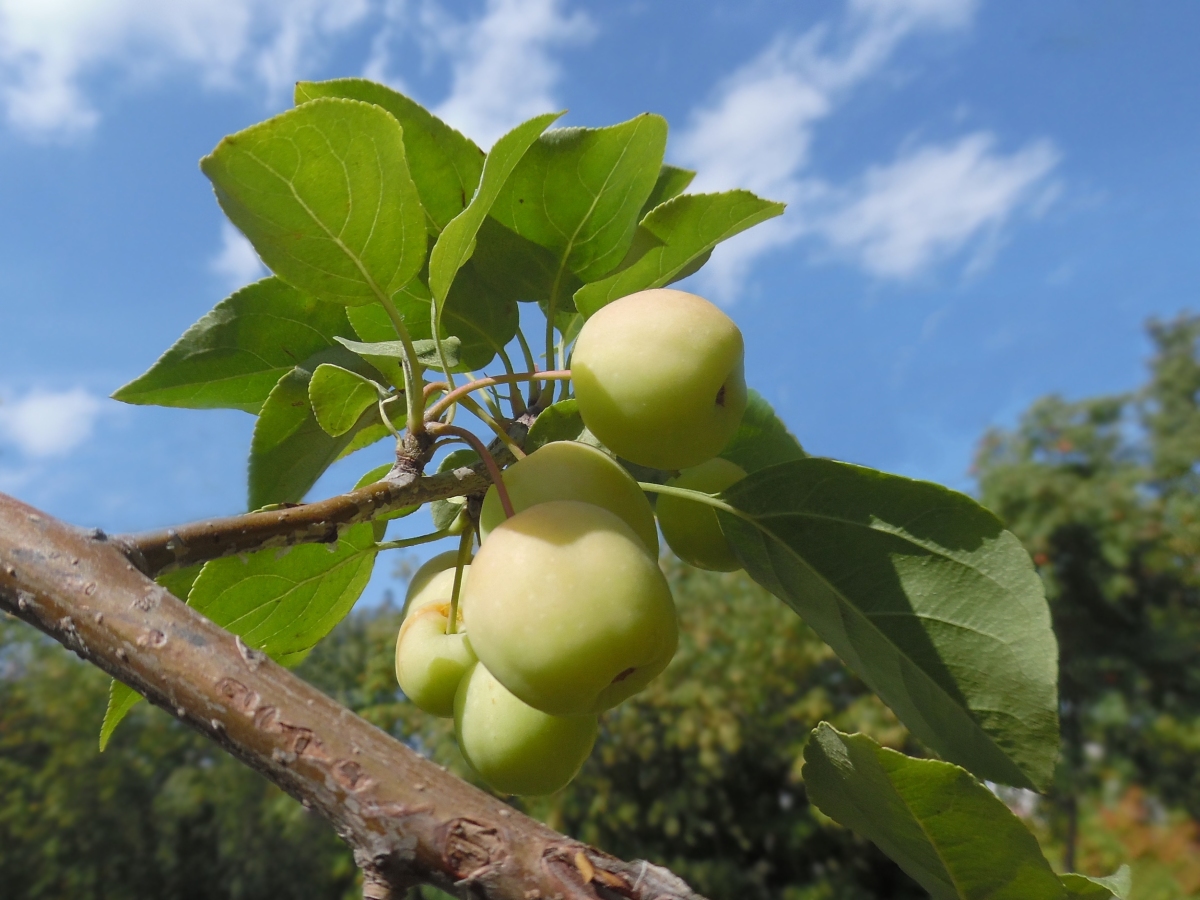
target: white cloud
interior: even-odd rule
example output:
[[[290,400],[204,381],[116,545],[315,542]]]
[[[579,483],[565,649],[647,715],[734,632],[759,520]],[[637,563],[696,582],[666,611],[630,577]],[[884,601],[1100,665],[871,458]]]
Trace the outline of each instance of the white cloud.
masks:
[[[369,0],[0,0],[0,101],[11,124],[31,135],[58,136],[85,131],[96,124],[99,114],[80,84],[89,75],[114,72],[137,81],[177,68],[197,72],[206,85],[228,87],[247,77],[255,79],[272,97],[286,90],[318,52],[321,38],[360,22],[369,10]]]
[[[875,276],[905,279],[955,252],[974,238],[999,227],[1020,207],[1045,191],[1045,178],[1058,162],[1059,154],[1048,141],[1037,141],[1010,155],[994,151],[994,136],[979,131],[946,146],[925,145],[903,154],[887,165],[871,167],[839,204],[838,208],[814,227],[837,249],[852,256]]]
[[[102,410],[102,399],[81,388],[76,388],[66,391],[50,391],[35,389],[18,400],[0,404],[0,441],[14,445],[28,458],[45,458],[65,455],[85,441],[91,436],[96,421]]]
[[[231,291],[266,276],[267,271],[248,239],[229,222],[223,222],[221,232],[221,249],[211,261],[210,266],[213,272],[222,277]]]
[[[847,0],[843,15],[797,36],[778,38],[759,55],[719,84],[711,101],[696,110],[673,148],[680,161],[699,170],[693,190],[708,191],[742,187],[789,204],[788,214],[734,238],[719,249],[700,277],[717,297],[733,298],[753,263],[765,253],[805,237],[820,237],[879,277],[907,277],[1003,223],[1020,204],[1029,202],[1059,156],[1047,141],[1037,142],[1009,157],[993,153],[991,136],[976,133],[948,146],[924,146],[901,155],[893,164],[871,168],[852,189],[832,186],[811,171],[810,149],[816,128],[860,85],[881,71],[902,41],[920,33],[949,32],[970,26],[977,4],[974,0]]]
[[[562,107],[554,92],[562,73],[553,51],[587,41],[595,32],[590,18],[583,12],[566,13],[562,0],[488,0],[480,18],[460,22],[447,15],[439,5],[427,2],[421,8],[417,29],[428,50],[451,60],[451,92],[433,111],[485,147],[521,121]],[[367,71],[377,75],[386,71],[386,44],[377,44]]]

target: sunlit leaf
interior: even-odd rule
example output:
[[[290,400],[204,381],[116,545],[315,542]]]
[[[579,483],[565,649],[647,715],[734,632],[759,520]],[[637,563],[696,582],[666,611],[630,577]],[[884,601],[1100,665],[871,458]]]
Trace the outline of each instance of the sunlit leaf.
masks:
[[[407,166],[401,127],[395,118],[378,106],[353,100],[316,99],[221,140],[214,152],[200,161],[202,171],[210,178],[221,206],[234,224],[247,236],[264,262],[284,280],[320,299],[352,306],[388,300],[420,271],[427,250],[425,214]]]
[[[1057,648],[1041,581],[1021,544],[993,515],[970,498],[943,487],[830,460],[807,458],[759,470],[726,490],[723,498],[742,514],[719,513],[721,525],[750,576],[789,604],[895,712],[910,731],[938,754],[988,780],[1038,789],[1049,782],[1058,753]]]
[[[698,261],[703,262],[718,243],[783,212],[784,204],[761,199],[748,191],[730,191],[722,193],[679,196],[653,209],[641,223],[631,250],[616,273],[582,287],[574,296],[578,310],[589,316],[612,300],[645,289],[662,287],[696,270],[688,266]]]
[[[148,371],[114,393],[113,398],[129,403],[194,408],[237,408],[256,414],[280,377],[290,369],[316,353],[333,345],[335,337],[352,335],[344,307],[318,300],[301,292],[273,276],[238,290],[195,323]]]
[[[364,523],[342,529],[336,545],[306,544],[220,559],[206,563],[192,590],[188,604],[220,626],[242,637],[246,644],[286,664],[294,664],[347,615],[365,588],[371,574],[375,556],[372,523]]]
[[[297,82],[294,94],[297,105],[323,97],[338,97],[367,102],[383,108],[400,123],[409,171],[429,220],[430,231],[436,235],[468,204],[479,183],[484,161],[484,153],[475,143],[409,98],[379,83],[357,78],[344,78],[321,82]]]
[[[807,457],[799,442],[788,430],[765,399],[755,390],[747,389],[747,405],[741,422],[733,437],[719,455],[738,465],[748,473],[777,464]]]
[[[1035,837],[1000,800],[962,768],[942,761],[916,759],[880,746],[865,735],[845,735],[823,722],[814,732],[805,749],[803,775],[807,797],[825,814],[871,840],[930,893],[932,900],[1064,900],[1067,892],[1043,855]]]

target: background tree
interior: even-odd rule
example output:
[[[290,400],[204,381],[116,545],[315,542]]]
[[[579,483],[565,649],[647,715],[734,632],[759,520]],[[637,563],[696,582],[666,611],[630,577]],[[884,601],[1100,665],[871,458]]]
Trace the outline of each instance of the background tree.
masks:
[[[993,431],[985,437],[976,462],[983,503],[998,513],[1030,549],[1046,583],[1060,649],[1060,695],[1064,753],[1051,794],[1051,834],[1062,846],[1064,868],[1076,866],[1081,802],[1113,782],[1142,785],[1161,801],[1200,819],[1200,453],[1200,317],[1190,315],[1148,326],[1154,349],[1148,384],[1131,393],[1071,402],[1051,396],[1033,405],[1013,431]]]

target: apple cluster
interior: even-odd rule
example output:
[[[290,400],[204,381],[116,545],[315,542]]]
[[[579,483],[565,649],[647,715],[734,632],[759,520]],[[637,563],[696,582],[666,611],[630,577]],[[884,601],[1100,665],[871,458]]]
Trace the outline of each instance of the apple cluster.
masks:
[[[521,794],[550,794],[569,783],[592,750],[600,714],[641,690],[669,664],[677,645],[677,621],[672,594],[658,562],[658,528],[681,559],[704,568],[727,571],[739,567],[712,508],[676,494],[659,497],[656,514],[642,488],[616,457],[644,466],[678,472],[669,484],[706,493],[721,491],[746,473],[718,455],[739,426],[746,403],[741,332],[725,314],[702,297],[662,288],[630,295],[601,308],[581,329],[570,368],[582,422],[611,453],[577,441],[547,443],[504,470],[503,481],[513,514],[507,518],[495,484],[486,493],[479,514],[480,549],[470,562],[451,552],[432,558],[412,578],[397,646],[396,669],[401,689],[421,710],[454,719],[460,750],[473,769],[498,792]]]

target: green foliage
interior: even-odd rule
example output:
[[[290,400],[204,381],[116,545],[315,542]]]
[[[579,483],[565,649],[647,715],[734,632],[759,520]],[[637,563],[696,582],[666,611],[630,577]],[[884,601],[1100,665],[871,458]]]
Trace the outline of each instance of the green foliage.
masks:
[[[128,403],[195,408],[234,408],[257,414],[276,382],[297,364],[335,345],[335,338],[352,334],[344,309],[309,297],[274,276],[244,287],[220,303],[190,328],[146,373],[113,393],[114,398]]]
[[[378,403],[379,396],[375,383],[360,375],[332,364],[324,363],[316,368],[308,384],[308,394],[314,416],[323,430],[332,437],[338,437],[349,431],[367,409]]]
[[[822,723],[805,749],[804,779],[810,799],[827,815],[873,840],[937,900],[1064,900],[1069,896],[1088,896],[1098,890],[1097,900],[1110,900],[1114,895],[1102,881],[1073,876],[1069,888],[1053,872],[1033,835],[995,795],[958,766],[933,760],[918,760],[879,746],[866,735],[846,735]]]
[[[15,900],[266,900],[279,897],[309,900],[361,897],[351,854],[323,821],[210,742],[146,703],[132,713],[104,755],[96,753],[95,737],[108,688],[108,678],[21,623],[0,615],[0,895]]]
[[[373,104],[341,99],[317,99],[226,138],[201,163],[201,170],[209,177],[223,210],[249,239],[264,262],[287,282],[321,299],[352,306],[388,300],[420,270],[426,250],[425,215],[407,165],[401,127],[393,116]]]
[[[738,429],[719,455],[723,458],[734,463],[749,473],[774,465],[804,458],[807,456],[797,439],[788,430],[765,399],[756,390],[748,389],[747,394],[747,406]]]
[[[388,432],[380,419],[377,406],[368,407],[349,428],[336,437],[329,434],[319,423],[310,401],[309,388],[313,370],[297,365],[279,380],[264,404],[255,426],[250,452],[248,505],[252,510],[275,503],[299,502],[328,466],[338,459],[385,436]],[[309,363],[333,362],[347,369],[362,367],[357,358],[340,346],[315,356]],[[403,407],[397,411],[388,413],[403,424]],[[326,397],[331,404],[335,398]]]
[[[604,128],[567,128],[550,132],[538,139],[518,164],[491,208],[496,219],[515,233],[554,253],[558,271],[566,269],[587,282],[605,275],[618,265],[632,241],[640,210],[658,181],[667,135],[667,124],[660,116],[644,114],[624,123]],[[552,304],[562,299],[551,294]]]
[[[1055,645],[1041,585],[1025,552],[994,516],[967,497],[941,487],[828,460],[808,458],[760,470],[729,488],[723,496],[742,515],[720,514],[723,529],[750,575],[792,606],[893,709],[910,730],[930,748],[984,778],[1027,787],[1042,786],[1050,779],[1057,751]]]
[[[437,235],[462,211],[477,188],[484,165],[484,153],[476,144],[409,98],[381,84],[361,79],[347,78],[321,82],[298,82],[295,88],[295,105],[324,97],[336,97],[361,101],[381,107],[399,122],[403,131],[403,141],[409,168],[428,221],[430,233]]]
[[[574,297],[576,307],[587,316],[613,300],[644,289],[662,287],[695,271],[708,257],[718,243],[783,212],[784,204],[763,200],[746,191],[731,191],[719,194],[684,195],[668,201],[650,211],[641,222],[626,256],[615,273],[581,288]]]
[[[1194,663],[1200,642],[1200,496],[1200,409],[1196,406],[1200,378],[1200,318],[1185,317],[1169,323],[1151,323],[1150,334],[1156,346],[1149,383],[1136,393],[1071,402],[1052,396],[1032,405],[1012,432],[993,431],[983,440],[977,461],[982,500],[1006,520],[1031,552],[1044,579],[1060,650],[1060,690],[1063,703],[1063,760],[1050,795],[1050,836],[1074,857],[1083,799],[1122,784],[1140,784],[1200,821],[1200,670]]]
[[[307,544],[279,550],[271,549],[206,562],[188,597],[188,604],[217,624],[242,637],[248,646],[261,650],[285,665],[298,663],[348,613],[364,589],[372,571],[375,556],[372,523],[365,523],[342,529],[336,545]]]
[[[300,502],[333,462],[408,425],[419,444],[424,392],[445,393],[440,380],[522,355],[529,370],[538,363],[521,330],[517,302],[537,301],[546,315],[545,365],[566,365],[585,315],[630,292],[671,283],[701,268],[717,243],[782,212],[783,205],[740,191],[689,196],[693,172],[663,165],[667,123],[651,113],[608,127],[546,130],[560,114],[546,113],[512,129],[487,153],[407,97],[359,78],[296,85],[296,108],[224,139],[201,163],[222,207],[275,274],[221,302],[142,376],[116,393],[127,402],[244,409],[258,416],[249,455],[249,507]],[[656,858],[682,869],[717,898],[916,896],[912,884],[847,834],[831,839],[803,798],[794,763],[819,719],[844,717],[862,701],[878,722],[890,719],[855,680],[853,698],[823,679],[838,669],[809,625],[886,701],[926,747],[986,778],[1039,787],[1049,780],[1057,743],[1054,642],[1040,584],[1018,542],[972,500],[942,488],[807,456],[766,402],[753,393],[739,428],[721,454],[751,474],[729,491],[721,523],[751,575],[806,618],[764,618],[765,596],[742,578],[701,584],[676,573],[676,582],[737,620],[724,626],[690,608],[705,645],[681,653],[666,679],[607,718],[597,757],[608,760],[543,810],[618,849],[632,833]],[[388,520],[412,512],[406,508],[345,530],[336,547],[309,546],[214,561],[170,587],[203,612],[285,663],[296,664],[346,616],[364,586]],[[353,676],[333,662],[343,642],[309,671],[357,685],[352,704],[385,728],[409,727],[412,741],[458,766],[442,725],[423,725],[396,695],[390,653],[358,655]],[[551,386],[508,385],[511,418],[502,414],[500,392],[474,397],[493,403],[502,428],[529,410],[539,414],[527,447],[567,438],[594,442],[563,384],[558,405]],[[1195,493],[1185,440],[1177,426],[1180,392],[1158,394],[1147,427],[1160,437],[1152,493],[1172,484]],[[1171,501],[1162,512],[1193,544],[1174,542],[1153,558],[1183,583],[1183,549],[1200,549],[1200,518],[1185,501]],[[467,497],[430,505],[435,529],[466,521]],[[114,684],[104,742],[137,696]],[[874,822],[886,846],[901,846],[906,825]],[[969,807],[979,787],[965,776],[945,783]],[[1146,483],[1134,479],[1124,497],[1133,509],[1145,500]],[[471,450],[443,458],[439,470],[479,461]],[[871,781],[865,778],[836,784],[844,802]],[[662,483],[671,473],[630,467],[642,481]],[[816,886],[810,867],[839,858]],[[1200,377],[1184,365],[1172,376],[1181,386]],[[455,434],[445,419],[430,429],[442,441]],[[729,671],[754,674],[751,682],[724,684]],[[733,593],[715,600],[712,583]]]

